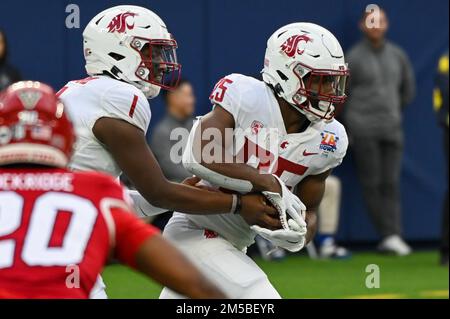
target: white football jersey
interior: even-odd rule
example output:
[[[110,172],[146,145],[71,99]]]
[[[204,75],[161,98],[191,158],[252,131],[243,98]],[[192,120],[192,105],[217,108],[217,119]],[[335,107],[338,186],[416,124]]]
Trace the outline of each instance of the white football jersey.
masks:
[[[94,76],[84,79],[67,83],[58,93],[66,108],[74,124],[77,137],[73,156],[69,167],[75,170],[92,170],[104,172],[117,178],[121,174],[121,170],[111,155],[101,142],[97,140],[92,131],[93,127],[97,120],[103,117],[116,118],[127,122],[146,132],[150,123],[151,113],[148,101],[142,92],[133,85],[104,76]]]
[[[278,175],[286,185],[292,189],[307,176],[320,174],[339,165],[346,153],[348,142],[346,130],[336,119],[328,123],[322,121],[310,125],[303,133],[287,134],[279,105],[270,87],[263,82],[253,78],[238,74],[231,74],[218,82],[210,97],[211,102],[215,105],[220,105],[234,117],[236,145],[234,153],[239,159],[263,172],[272,173]],[[243,249],[253,243],[255,234],[240,215],[188,215],[176,213],[172,222],[181,222],[186,219],[196,226],[217,232],[239,249]]]

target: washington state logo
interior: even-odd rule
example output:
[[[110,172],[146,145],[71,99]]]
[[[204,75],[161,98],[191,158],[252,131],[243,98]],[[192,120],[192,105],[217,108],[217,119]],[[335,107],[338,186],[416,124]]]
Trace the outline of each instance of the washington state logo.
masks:
[[[262,123],[256,120],[254,120],[251,125],[251,130],[252,134],[256,135],[257,133],[258,135],[259,131],[265,126]]]
[[[137,13],[133,13],[128,11],[129,12],[121,13],[119,14],[114,17],[108,25],[107,28],[108,28],[108,32],[114,32],[123,33],[128,29],[130,30],[134,28],[134,23],[132,24],[127,24],[126,20],[130,17],[134,17],[138,15]]]
[[[281,50],[286,53],[287,57],[294,57],[296,53],[300,55],[303,54],[304,50],[299,50],[298,46],[301,41],[304,41],[306,43],[310,41],[312,42],[312,39],[305,35],[294,35],[287,39],[281,46]]]

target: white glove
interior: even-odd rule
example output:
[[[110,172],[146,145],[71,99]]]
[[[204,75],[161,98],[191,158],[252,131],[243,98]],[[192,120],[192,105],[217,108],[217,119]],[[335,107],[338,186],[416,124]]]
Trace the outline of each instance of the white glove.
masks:
[[[303,232],[303,228],[298,225],[293,219],[288,220],[288,225],[291,229],[281,229],[273,231],[256,225],[250,227],[256,232],[256,233],[267,240],[268,240],[277,246],[285,249],[292,252],[297,252],[301,250],[305,245],[306,239],[306,232]]]
[[[293,219],[299,227],[303,229],[302,232],[306,232],[306,226],[305,217],[306,207],[297,196],[293,194],[279,178],[275,175],[273,175],[278,181],[281,187],[282,193],[281,195],[275,192],[263,191],[262,194],[270,201],[272,205],[276,208],[280,215],[281,224],[285,230],[290,230],[289,225],[287,221],[287,213]]]

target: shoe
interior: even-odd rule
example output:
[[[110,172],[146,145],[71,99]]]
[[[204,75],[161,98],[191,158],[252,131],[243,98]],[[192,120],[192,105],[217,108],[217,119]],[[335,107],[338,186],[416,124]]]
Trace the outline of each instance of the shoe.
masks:
[[[332,237],[329,237],[323,241],[319,249],[319,253],[321,258],[326,259],[346,259],[351,257],[351,252],[350,252],[345,248],[337,245]]]
[[[404,256],[409,255],[412,251],[411,247],[399,236],[397,235],[390,235],[392,236],[385,237],[378,246],[377,248],[380,252],[387,253],[391,253],[395,254],[399,256]]]
[[[258,235],[255,239],[258,248],[262,258],[267,261],[278,261],[283,259],[286,257],[286,253],[284,249],[277,247],[267,240]]]

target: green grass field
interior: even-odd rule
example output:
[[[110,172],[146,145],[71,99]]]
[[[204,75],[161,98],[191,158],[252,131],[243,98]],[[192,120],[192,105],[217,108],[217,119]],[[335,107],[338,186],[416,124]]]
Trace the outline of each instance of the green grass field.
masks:
[[[358,253],[348,260],[329,261],[325,260],[312,260],[306,256],[292,256],[280,262],[267,262],[260,259],[255,260],[268,275],[271,281],[284,298],[449,298],[449,269],[438,265],[438,254],[434,252],[418,252],[406,257],[385,256],[372,253]],[[120,265],[115,265],[105,268],[104,279],[107,286],[107,292],[110,298],[157,298],[161,289],[159,285]],[[365,285],[367,274],[365,271],[368,264],[375,264],[379,266],[380,272],[380,288],[367,289]]]

